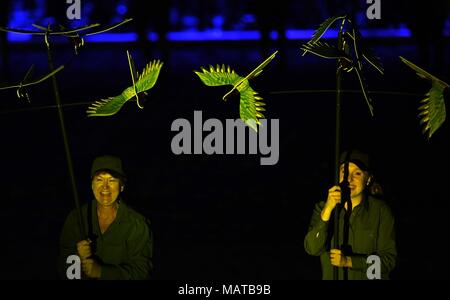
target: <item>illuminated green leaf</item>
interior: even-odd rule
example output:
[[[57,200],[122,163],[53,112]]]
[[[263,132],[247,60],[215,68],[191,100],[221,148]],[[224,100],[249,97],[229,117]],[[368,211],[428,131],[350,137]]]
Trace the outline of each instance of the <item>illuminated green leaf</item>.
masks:
[[[237,90],[240,94],[240,118],[250,127],[257,132],[257,125],[260,124],[259,119],[264,117],[261,111],[264,111],[262,99],[257,92],[252,89],[249,84],[249,80],[259,75],[267,64],[271,62],[278,52],[277,50],[262,63],[245,77],[240,76],[228,66],[222,65],[223,66],[217,65],[216,67],[210,66],[209,70],[202,67],[201,72],[197,71],[194,71],[205,85],[210,86],[218,86],[229,85],[233,86],[229,92],[223,96],[223,100],[227,100],[228,96]]]
[[[155,60],[146,65],[141,75],[138,75],[134,68],[134,63],[127,50],[128,59],[132,80],[132,85],[124,90],[121,95],[114,97],[110,97],[106,99],[99,100],[90,105],[87,111],[88,116],[109,116],[117,113],[128,100],[136,100],[139,108],[143,108],[139,102],[139,95],[144,94],[154,86],[157,80],[161,69],[164,64],[158,60]]]

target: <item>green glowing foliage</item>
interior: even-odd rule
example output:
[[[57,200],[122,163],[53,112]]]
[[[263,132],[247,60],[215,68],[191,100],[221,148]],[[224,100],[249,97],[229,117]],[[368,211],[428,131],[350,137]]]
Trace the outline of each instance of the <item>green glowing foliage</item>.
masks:
[[[423,104],[419,108],[420,123],[423,127],[422,133],[426,135],[429,140],[430,138],[443,123],[446,117],[446,111],[444,97],[444,93],[445,89],[449,89],[450,85],[437,78],[406,59],[400,56],[401,61],[415,71],[418,76],[431,82],[432,86],[430,90],[425,94],[425,98],[419,102]]]
[[[140,103],[143,97],[147,96],[147,92],[154,86],[158,78],[161,69],[164,64],[158,60],[154,60],[148,64],[140,75],[135,70],[133,61],[128,51],[127,52],[128,59],[132,81],[132,85],[124,90],[120,95],[96,101],[88,107],[87,113],[89,117],[96,116],[110,116],[117,113],[128,100],[136,100],[138,107],[142,109],[143,107]]]
[[[261,74],[265,66],[271,62],[278,52],[277,50],[262,63],[245,77],[242,77],[235,72],[230,66],[218,65],[216,67],[210,66],[208,70],[202,67],[201,68],[201,72],[197,71],[194,71],[205,85],[210,86],[216,86],[231,85],[234,87],[222,97],[225,102],[231,94],[237,90],[240,95],[240,118],[251,128],[256,131],[259,131],[257,126],[261,124],[259,120],[265,116],[261,112],[266,110],[262,107],[265,105],[262,101],[262,97],[254,90],[250,86],[249,81]]]
[[[346,18],[345,14],[344,16],[337,16],[331,17],[325,20],[314,33],[311,39],[308,43],[310,44],[314,44],[320,40],[320,39],[326,32],[335,22],[339,20],[343,20],[343,22]]]

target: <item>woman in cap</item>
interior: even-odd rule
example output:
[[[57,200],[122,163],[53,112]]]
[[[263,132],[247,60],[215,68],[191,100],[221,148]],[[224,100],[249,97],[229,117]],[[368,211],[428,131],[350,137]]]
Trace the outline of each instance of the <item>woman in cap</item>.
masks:
[[[124,189],[126,178],[122,168],[122,162],[118,157],[107,155],[96,158],[92,164],[91,173],[91,186],[95,200],[89,202],[81,207],[84,225],[87,230],[87,237],[81,231],[75,210],[70,213],[65,222],[60,239],[60,272],[63,278],[108,279],[148,279],[152,268],[152,251],[153,241],[149,221],[142,215],[131,208],[121,199],[120,194]],[[81,276],[77,276],[76,266],[67,265],[68,257],[79,257]]]
[[[388,279],[395,265],[397,253],[396,248],[394,225],[394,217],[388,205],[383,201],[373,196],[370,191],[379,190],[379,185],[375,188],[368,155],[358,150],[344,152],[341,156],[340,163],[340,185],[332,186],[328,191],[327,199],[316,204],[313,213],[308,231],[304,239],[304,248],[309,255],[320,256],[323,279],[334,279],[333,267],[338,267],[338,279]],[[339,216],[339,230],[338,241],[339,249],[334,249],[334,210],[339,202],[342,207]],[[347,175],[347,181],[344,181],[344,175]]]

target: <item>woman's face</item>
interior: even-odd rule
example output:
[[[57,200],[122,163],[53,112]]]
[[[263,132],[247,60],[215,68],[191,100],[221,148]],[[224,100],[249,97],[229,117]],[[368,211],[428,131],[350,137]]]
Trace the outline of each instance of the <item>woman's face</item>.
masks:
[[[92,181],[92,189],[95,197],[98,203],[103,206],[112,206],[117,199],[121,189],[120,183],[119,179],[114,177],[107,172],[102,172],[95,175]]]
[[[360,169],[357,165],[351,162],[349,162],[349,172],[348,179],[349,185],[351,192],[351,198],[354,198],[360,196],[363,192],[366,187],[368,179],[369,179],[369,173]],[[340,165],[340,182],[343,182],[344,178],[344,172],[345,164]]]

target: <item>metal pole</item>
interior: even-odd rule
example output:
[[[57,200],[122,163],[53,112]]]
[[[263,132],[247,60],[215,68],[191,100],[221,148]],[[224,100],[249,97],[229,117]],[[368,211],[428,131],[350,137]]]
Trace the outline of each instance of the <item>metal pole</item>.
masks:
[[[335,171],[334,184],[339,186],[339,160],[340,150],[341,128],[341,92],[342,78],[341,69],[338,65],[336,76],[336,105],[335,128]],[[334,212],[334,242],[333,249],[339,249],[339,219],[341,207],[341,204],[337,203],[335,207]],[[334,280],[338,280],[338,267],[334,266],[333,269],[333,276]]]
[[[86,232],[82,218],[81,210],[79,200],[74,173],[70,149],[67,136],[62,108],[56,76],[54,74],[52,77],[52,82],[55,98],[63,139],[65,149],[66,159],[69,171],[73,195],[75,203],[77,213],[80,232],[82,237],[87,237]],[[45,34],[45,42],[47,50],[48,60],[50,72],[54,72],[54,67],[53,62],[50,44],[48,38],[49,34]]]

